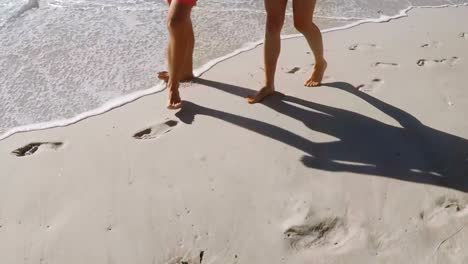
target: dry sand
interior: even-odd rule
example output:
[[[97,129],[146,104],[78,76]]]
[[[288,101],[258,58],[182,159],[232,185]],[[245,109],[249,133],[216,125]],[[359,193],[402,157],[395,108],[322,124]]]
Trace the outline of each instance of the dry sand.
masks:
[[[468,263],[468,121],[468,7],[412,10],[408,17],[381,24],[366,24],[347,30],[324,34],[329,67],[323,87],[307,88],[301,85],[310,72],[312,59],[304,38],[285,40],[278,70],[277,87],[281,93],[257,105],[247,105],[244,97],[258,89],[262,82],[262,46],[221,63],[203,75],[199,81],[182,89],[185,107],[178,113],[165,110],[166,93],[151,95],[97,117],[92,117],[67,127],[17,134],[0,142],[0,262],[6,264],[25,263],[97,263],[375,263]]]

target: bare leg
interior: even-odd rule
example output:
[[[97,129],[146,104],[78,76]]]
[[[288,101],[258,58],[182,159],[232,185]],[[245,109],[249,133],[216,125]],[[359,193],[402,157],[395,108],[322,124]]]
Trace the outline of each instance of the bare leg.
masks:
[[[187,39],[187,46],[184,63],[183,78],[184,79],[193,79],[193,58],[195,39],[194,32],[192,22],[190,16],[189,19],[189,23]]]
[[[181,107],[181,99],[179,95],[179,86],[184,68],[184,60],[185,58],[188,40],[188,33],[191,27],[190,18],[192,7],[188,5],[182,4],[177,1],[173,1],[170,6],[168,21],[168,27],[170,35],[168,54],[169,76],[167,87],[169,92],[169,96],[168,109],[176,109]]]
[[[194,79],[193,70],[193,56],[195,40],[193,28],[192,23],[190,18],[190,25],[188,34],[187,39],[187,47],[185,53],[185,58],[183,63],[184,67],[181,79],[180,81],[183,82],[189,82],[193,80]],[[158,73],[158,77],[159,79],[165,81],[163,82],[168,82],[169,78],[169,72],[167,71],[163,71]],[[169,45],[168,52],[170,52],[170,47]]]
[[[252,104],[262,101],[265,98],[275,92],[274,82],[277,63],[281,48],[281,40],[280,35],[284,22],[287,3],[287,0],[264,0],[267,16],[265,39],[264,52],[265,76],[265,86],[254,96],[248,96],[248,102]]]
[[[304,85],[309,87],[316,86],[320,86],[325,71],[327,66],[327,62],[324,58],[324,53],[322,35],[319,28],[313,22],[313,16],[316,0],[293,0],[293,6],[294,22],[296,29],[302,33],[308,42],[309,45],[313,52],[315,59],[315,64],[313,72],[310,78],[306,81]]]
[[[191,20],[190,19],[190,24],[189,31],[187,37],[187,47],[185,53],[183,65],[183,71],[182,76],[180,81],[183,82],[188,82],[193,80],[194,79],[193,70],[193,55],[195,39],[194,34],[193,28]],[[158,73],[158,78],[163,81],[168,82],[169,78],[169,72],[167,71],[163,71]],[[169,44],[168,52],[170,53],[170,46]]]

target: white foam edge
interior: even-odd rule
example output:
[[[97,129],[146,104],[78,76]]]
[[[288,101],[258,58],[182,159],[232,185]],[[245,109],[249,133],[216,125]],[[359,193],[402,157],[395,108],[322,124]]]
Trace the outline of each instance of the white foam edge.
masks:
[[[407,17],[410,10],[418,8],[444,8],[451,7],[468,6],[468,2],[463,4],[450,4],[435,6],[410,6],[407,8],[400,11],[397,15],[391,16],[380,16],[379,18],[367,19],[360,20],[343,26],[330,28],[325,30],[320,31],[323,33],[349,29],[363,24],[370,23],[382,23],[389,22],[396,19]],[[199,68],[194,71],[195,76],[199,77],[219,63],[245,52],[249,51],[263,44],[264,40],[260,40],[258,41],[244,44],[244,46],[226,55],[209,61]],[[303,34],[292,34],[288,35],[282,35],[281,40],[303,37]]]
[[[0,134],[0,140],[3,140],[15,134],[20,133],[68,126],[91,117],[103,114],[116,108],[118,108],[135,101],[143,97],[161,92],[165,90],[165,84],[161,82],[156,85],[156,86],[143,90],[132,93],[116,98],[110,100],[98,108],[84,112],[72,118],[51,121],[15,127],[8,130],[2,134]],[[378,18],[360,20],[343,26],[331,28],[322,31],[322,33],[344,30],[368,23],[383,23],[408,16],[409,10],[424,8],[442,8],[453,7],[468,6],[468,2],[461,4],[450,4],[435,6],[410,6],[407,8],[400,11],[397,15],[391,16],[382,16]],[[254,49],[263,44],[263,40],[244,44],[242,47],[226,55],[209,61],[199,68],[193,71],[195,76],[199,77],[206,72],[218,64],[224,61],[240,54]],[[302,37],[302,34],[293,34],[289,35],[282,35],[282,40]]]
[[[165,90],[165,84],[161,82],[154,87],[139,91],[135,92],[112,99],[105,103],[101,106],[92,110],[81,113],[76,116],[72,118],[62,119],[27,125],[15,127],[6,131],[6,132],[0,135],[0,140],[3,140],[17,133],[41,130],[59,127],[63,127],[71,125],[88,118],[100,115],[107,112],[120,107],[137,100],[143,97],[160,92]]]

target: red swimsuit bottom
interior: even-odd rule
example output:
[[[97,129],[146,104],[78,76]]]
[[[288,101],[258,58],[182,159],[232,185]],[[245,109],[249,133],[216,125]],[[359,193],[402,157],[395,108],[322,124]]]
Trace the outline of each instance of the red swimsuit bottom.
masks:
[[[198,0],[174,0],[182,4],[188,5],[191,6],[195,6],[197,1]],[[170,5],[171,1],[172,0],[166,0]]]

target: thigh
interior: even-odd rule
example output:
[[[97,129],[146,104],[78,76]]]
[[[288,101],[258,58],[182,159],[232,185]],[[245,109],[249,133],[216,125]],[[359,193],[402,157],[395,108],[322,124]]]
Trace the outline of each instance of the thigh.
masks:
[[[172,0],[170,4],[168,20],[171,22],[175,23],[184,22],[190,22],[191,11],[192,11],[193,6],[186,4],[176,0]]]
[[[267,16],[272,18],[276,18],[284,20],[285,15],[286,11],[287,1],[289,0],[264,0],[264,3],[267,14]]]
[[[312,21],[313,19],[313,14],[315,9],[316,1],[317,0],[293,0],[293,11],[294,19],[304,20],[308,21]]]

